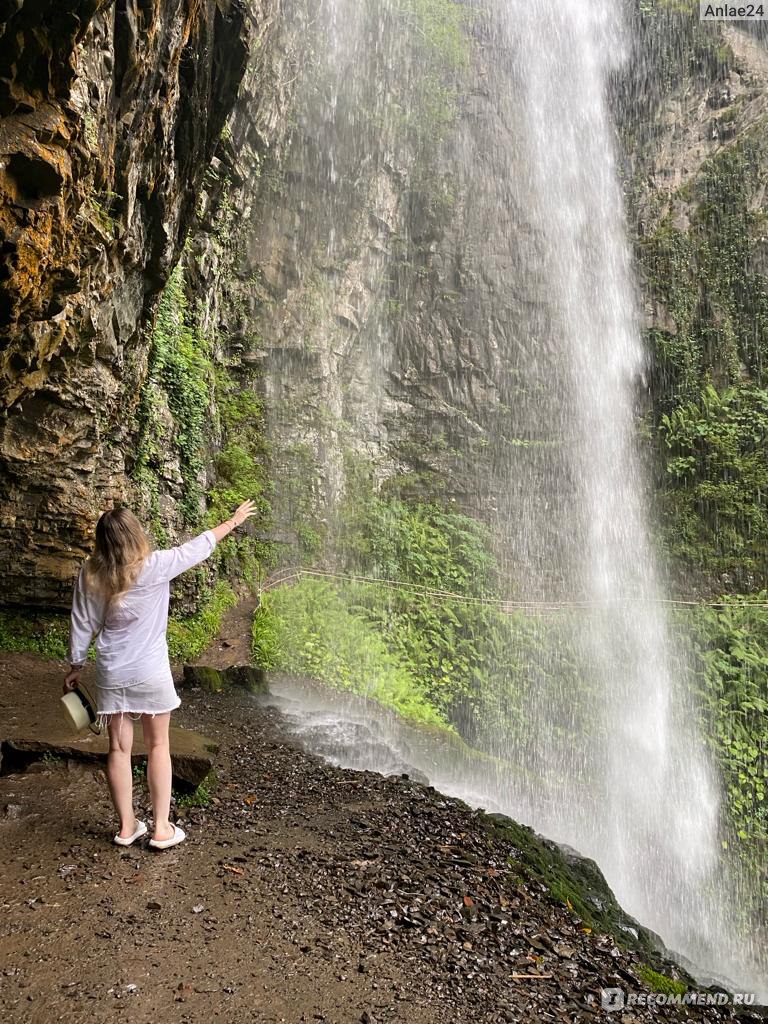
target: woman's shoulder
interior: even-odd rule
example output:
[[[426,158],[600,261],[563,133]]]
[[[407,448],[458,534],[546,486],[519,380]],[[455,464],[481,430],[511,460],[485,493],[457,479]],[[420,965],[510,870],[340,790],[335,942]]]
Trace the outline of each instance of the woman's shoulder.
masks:
[[[154,549],[149,552],[145,558],[136,580],[136,585],[140,585],[152,582],[153,575],[155,575],[162,560],[162,549]]]

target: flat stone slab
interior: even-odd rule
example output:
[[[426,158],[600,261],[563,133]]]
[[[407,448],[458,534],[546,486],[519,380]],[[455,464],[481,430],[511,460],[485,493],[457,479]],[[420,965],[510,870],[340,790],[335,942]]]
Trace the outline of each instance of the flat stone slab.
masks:
[[[105,762],[108,749],[107,733],[97,735],[89,731],[75,735],[68,726],[60,704],[65,666],[58,662],[16,657],[0,660],[0,775],[22,770],[30,763],[47,755],[93,762]],[[188,791],[197,787],[211,770],[213,764],[212,755],[219,749],[214,741],[197,732],[171,725],[170,742],[174,784],[177,788]],[[143,744],[141,727],[138,723],[134,728],[133,764],[146,763],[146,749]],[[86,669],[83,676],[85,688],[90,690],[88,680],[91,670]]]

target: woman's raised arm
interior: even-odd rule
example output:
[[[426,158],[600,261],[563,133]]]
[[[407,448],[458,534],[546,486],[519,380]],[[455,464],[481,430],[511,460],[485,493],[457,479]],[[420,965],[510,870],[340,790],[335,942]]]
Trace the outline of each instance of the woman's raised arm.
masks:
[[[240,525],[256,513],[253,500],[247,500],[238,507],[233,515],[229,520],[225,520],[211,531],[216,538],[217,542],[224,538],[231,530]]]
[[[231,518],[211,529],[207,530],[190,540],[171,549],[160,550],[154,553],[155,563],[154,578],[170,580],[207,558],[212,552],[218,542],[244,521],[255,514],[254,502],[249,500],[240,505]]]

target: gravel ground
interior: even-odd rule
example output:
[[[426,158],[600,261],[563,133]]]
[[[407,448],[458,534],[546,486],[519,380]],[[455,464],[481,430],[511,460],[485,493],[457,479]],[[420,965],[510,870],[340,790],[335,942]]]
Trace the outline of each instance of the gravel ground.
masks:
[[[177,809],[190,838],[180,847],[157,854],[141,844],[126,850],[109,844],[114,827],[102,771],[72,762],[40,762],[23,774],[0,777],[0,1020],[18,1023],[125,1021],[334,1022],[345,1024],[579,1021],[736,1020],[731,1008],[655,1007],[608,1013],[600,1008],[600,987],[645,991],[635,972],[640,958],[618,949],[610,936],[587,933],[573,913],[524,872],[513,846],[496,834],[483,814],[410,780],[333,768],[287,742],[278,710],[257,706],[246,694],[186,692],[177,722],[203,731],[221,744],[212,801],[208,807]],[[54,670],[52,664],[27,655],[15,655],[33,675]],[[139,782],[136,794],[142,816],[147,813],[147,793]],[[764,1011],[753,1010],[739,1019],[768,1019]]]

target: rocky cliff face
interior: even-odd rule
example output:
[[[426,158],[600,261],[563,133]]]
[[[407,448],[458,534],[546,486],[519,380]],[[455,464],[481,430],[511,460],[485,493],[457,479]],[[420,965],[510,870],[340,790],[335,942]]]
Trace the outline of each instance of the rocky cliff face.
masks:
[[[507,584],[530,595],[532,578],[553,593],[540,552],[554,565],[565,565],[572,524],[568,467],[557,432],[542,433],[542,423],[566,424],[575,413],[549,320],[545,257],[525,199],[525,125],[516,99],[522,88],[520,42],[506,35],[492,15],[475,10],[438,34],[428,18],[413,32],[413,21],[431,5],[377,5],[376,12],[321,4],[312,29],[317,43],[296,89],[292,130],[243,231],[249,282],[243,326],[264,395],[275,466],[277,516],[299,539],[303,523],[330,541],[326,525],[361,461],[388,490],[439,496],[494,525]],[[650,356],[648,380],[638,382],[637,406],[655,476],[660,543],[680,590],[745,590],[765,584],[768,529],[762,499],[768,480],[759,460],[768,427],[761,396],[766,360],[765,149],[767,88],[765,39],[732,26],[701,25],[692,5],[628,4],[630,60],[611,84]],[[532,543],[525,526],[545,502],[548,534]],[[379,32],[373,68],[355,59],[374,29]],[[728,394],[724,406],[707,407],[708,385]],[[560,480],[556,496],[545,481]]]
[[[655,493],[663,543],[687,593],[697,585],[705,593],[764,589],[768,580],[768,525],[764,497],[768,477],[764,453],[768,427],[765,398],[768,345],[768,265],[765,233],[768,125],[768,55],[764,29],[728,24],[713,30],[667,5],[656,5],[651,16],[636,14],[632,74],[625,80],[618,107],[625,148],[628,207],[634,232],[649,348],[652,355],[650,433],[658,455]]]
[[[253,4],[250,15],[239,1],[171,3],[120,0],[116,2],[6,3],[0,15],[0,208],[3,345],[0,380],[3,395],[0,556],[7,597],[20,601],[65,603],[75,562],[81,557],[99,510],[129,492],[124,470],[131,441],[130,425],[148,356],[144,330],[194,219],[200,185],[242,78],[248,50],[248,18],[263,19],[270,5]]]
[[[274,508],[287,542],[300,549],[304,538],[338,547],[345,539],[333,535],[334,511],[360,466],[391,491],[436,495],[481,518],[511,524],[524,522],[526,503],[537,500],[514,483],[532,477],[514,464],[532,460],[542,481],[558,456],[555,444],[535,431],[536,409],[557,371],[555,351],[530,352],[531,324],[545,319],[546,283],[541,280],[538,244],[524,208],[524,189],[511,194],[508,182],[519,179],[517,139],[526,131],[514,98],[520,72],[514,47],[492,15],[469,18],[462,4],[319,4],[312,25],[313,41],[294,94],[291,129],[280,154],[262,167],[256,202],[251,202],[235,233],[242,253],[236,330],[243,359],[256,370],[273,454]],[[550,550],[566,535],[567,489],[550,519]],[[532,558],[521,530],[515,536],[520,576],[529,579]]]

